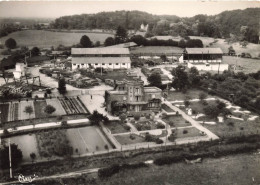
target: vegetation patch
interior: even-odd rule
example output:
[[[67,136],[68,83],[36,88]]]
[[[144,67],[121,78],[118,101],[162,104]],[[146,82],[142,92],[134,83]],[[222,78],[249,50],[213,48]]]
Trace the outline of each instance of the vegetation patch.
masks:
[[[145,138],[141,136],[134,134],[125,134],[123,135],[118,135],[114,136],[118,142],[122,145],[134,144],[141,143],[145,142]]]

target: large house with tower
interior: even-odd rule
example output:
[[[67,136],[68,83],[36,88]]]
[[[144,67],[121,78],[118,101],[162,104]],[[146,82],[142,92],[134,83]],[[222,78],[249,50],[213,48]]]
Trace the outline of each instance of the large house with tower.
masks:
[[[156,112],[160,111],[161,107],[161,104],[162,90],[156,87],[144,87],[144,82],[140,79],[136,79],[134,80],[127,80],[117,81],[115,87],[115,89],[111,91],[106,91],[105,95],[105,99],[107,111],[113,114],[117,113],[118,112],[130,112],[128,113],[135,112],[148,111],[148,110]]]
[[[131,63],[129,49],[127,48],[108,48],[104,47],[106,48],[73,48],[71,49],[72,61],[72,68],[73,70],[77,69],[86,68],[101,68],[120,69],[124,68],[126,69],[130,69],[131,67]]]

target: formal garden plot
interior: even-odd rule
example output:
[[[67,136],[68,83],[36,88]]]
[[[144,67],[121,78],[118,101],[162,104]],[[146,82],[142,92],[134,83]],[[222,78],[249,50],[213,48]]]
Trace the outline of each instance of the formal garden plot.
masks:
[[[37,133],[36,136],[37,144],[39,152],[39,155],[42,157],[49,157],[47,158],[56,157],[62,157],[69,156],[72,154],[73,150],[66,135],[66,130],[52,130],[50,131]]]
[[[126,134],[122,135],[118,135],[114,136],[117,141],[122,145],[136,144],[145,142],[145,138],[141,136],[134,134]]]
[[[66,115],[66,113],[63,107],[58,99],[54,98],[50,99],[46,99],[46,101],[47,105],[51,105],[52,106],[56,109],[54,113],[51,114],[57,116],[62,115]]]
[[[44,100],[42,101],[34,101],[35,114],[36,118],[42,118],[47,116],[45,112],[44,113],[44,109],[47,105],[46,101]]]
[[[0,117],[1,118],[0,121],[1,123],[4,122],[8,121],[9,108],[9,104],[7,103],[3,104],[0,104],[0,112],[1,110]]]
[[[31,100],[27,101],[21,101],[19,104],[20,108],[19,106],[20,118],[18,118],[22,120],[25,119],[30,119],[35,118],[35,115],[34,102]],[[32,113],[30,114],[25,112],[25,110],[27,106],[30,106],[32,109]]]
[[[111,121],[107,124],[106,125],[106,126],[111,132],[113,134],[121,133],[130,132],[130,127],[124,123],[122,123],[119,121]]]
[[[173,110],[168,106],[166,104],[162,104],[162,106],[161,106],[163,110],[164,110],[169,113],[173,113],[175,111]]]
[[[35,134],[31,134],[33,135],[24,135],[12,137],[10,138],[11,142],[19,146],[17,147],[20,149],[21,149],[23,156],[23,162],[31,162],[32,160],[30,156],[31,153],[34,153],[36,156],[35,160],[39,159],[40,157],[38,150]]]
[[[11,103],[9,107],[9,110],[8,121],[12,121],[19,120],[19,103],[17,102],[13,102],[15,103]]]
[[[82,104],[79,99],[78,99],[74,97],[67,97],[65,98],[59,98],[60,101],[67,114],[71,114],[84,113],[88,113],[88,112],[84,106]]]
[[[170,136],[168,139],[170,140],[168,141],[174,141],[176,139],[184,138],[197,137],[202,136],[202,135],[201,131],[194,127],[191,127],[187,128],[182,128],[172,129],[172,135],[175,135],[175,138]]]
[[[190,126],[192,125],[181,116],[183,115],[172,115],[168,116],[164,116],[162,119],[163,121],[172,127],[185,127]]]
[[[130,122],[135,126],[138,131],[151,130],[157,129],[161,129],[166,128],[164,127],[166,126],[161,123],[157,122],[152,119],[148,117],[142,117],[138,120],[132,119]]]
[[[80,155],[92,152],[104,151],[113,148],[99,129],[99,128],[94,126],[91,126],[82,128],[67,129],[66,133],[67,137],[73,148],[73,154],[76,155]]]
[[[189,99],[199,99],[199,95],[202,93],[206,93],[204,91],[197,89],[190,89],[185,93],[184,93],[180,91],[170,91],[167,97],[167,100],[170,101],[181,101],[179,100],[183,101],[188,98]],[[207,95],[207,98],[213,98],[213,96],[209,95]]]

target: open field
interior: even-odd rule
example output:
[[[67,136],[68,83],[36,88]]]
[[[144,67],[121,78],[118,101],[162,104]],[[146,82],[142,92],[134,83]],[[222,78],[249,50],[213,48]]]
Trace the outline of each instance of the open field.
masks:
[[[84,154],[90,152],[102,151],[106,150],[105,146],[106,146],[110,149],[112,149],[112,147],[106,139],[105,137],[99,129],[100,128],[98,128],[94,126],[88,126],[88,127],[69,129],[67,131],[67,137],[70,143],[70,144],[73,148],[73,154]],[[78,149],[78,153],[75,152],[75,149]]]
[[[168,46],[143,46],[145,47],[140,47],[132,49],[130,52],[132,54],[138,54],[143,53],[148,54],[152,53],[151,54],[157,53],[168,54],[181,54],[183,51],[183,49],[178,47]]]
[[[260,183],[260,179],[259,166],[260,155],[246,154],[239,155],[217,158],[206,159],[201,163],[191,164],[187,164],[183,162],[177,163],[170,165],[159,166],[153,165],[149,166],[149,168],[141,168],[129,170],[123,170],[109,178],[109,180],[99,180],[96,184],[104,184],[108,185],[117,184],[133,185],[131,184],[141,185],[145,184],[154,185],[235,185],[256,185]]]
[[[253,56],[251,57],[258,57],[260,53],[260,45],[258,44],[249,43],[246,48],[242,48],[239,44],[238,42],[231,44],[227,44],[229,43],[225,42],[225,39],[217,39],[217,42],[213,43],[211,47],[209,44],[213,42],[214,42],[214,38],[208,37],[190,36],[191,39],[201,39],[204,45],[205,48],[207,45],[212,48],[220,47],[224,53],[228,53],[228,49],[230,46],[234,46],[233,47],[236,52],[236,54],[240,54],[244,52],[245,53],[249,53]]]
[[[26,31],[22,31],[14,32],[12,33],[7,36],[0,38],[0,43],[5,43],[5,42],[8,38],[12,38],[16,40],[18,46],[23,46],[34,47],[36,46],[40,48],[49,48],[52,46],[56,47],[61,44],[62,45],[69,46],[74,45],[79,43],[80,39],[83,35],[87,35],[93,43],[94,42],[99,41],[103,43],[107,37],[110,37],[114,35],[103,33],[75,33],[55,32],[39,30],[24,30]]]
[[[231,65],[236,65],[237,67],[236,73],[237,72],[243,72],[247,74],[250,73],[254,73],[260,70],[260,60],[256,59],[244,58],[228,56],[223,56],[223,63],[225,63]]]
[[[35,153],[36,155],[36,161],[38,157],[39,159],[39,154],[38,152],[36,139],[34,134],[30,135],[25,135],[12,137],[10,138],[11,142],[19,146],[17,147],[20,149],[21,149],[23,156],[23,162],[31,162],[31,158],[30,155],[31,153]]]

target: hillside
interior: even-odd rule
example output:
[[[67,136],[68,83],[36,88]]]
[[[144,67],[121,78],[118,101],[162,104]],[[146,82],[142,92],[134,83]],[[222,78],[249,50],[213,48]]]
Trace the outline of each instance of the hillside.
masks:
[[[104,12],[93,14],[87,14],[68,16],[64,16],[57,19],[50,25],[56,29],[115,29],[120,25],[128,29],[132,29],[139,30],[141,23],[149,24],[148,32],[150,36],[157,35],[168,35],[185,37],[186,36],[205,36],[219,38],[229,38],[231,33],[235,36],[237,40],[245,40],[254,43],[258,43],[260,26],[259,27],[260,8],[250,8],[243,10],[226,11],[213,16],[199,15],[189,18],[181,18],[174,15],[153,15],[145,12],[137,11],[126,11]],[[244,26],[243,31],[240,30]]]

